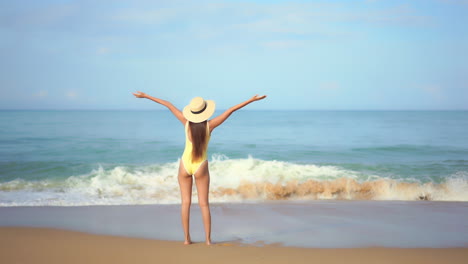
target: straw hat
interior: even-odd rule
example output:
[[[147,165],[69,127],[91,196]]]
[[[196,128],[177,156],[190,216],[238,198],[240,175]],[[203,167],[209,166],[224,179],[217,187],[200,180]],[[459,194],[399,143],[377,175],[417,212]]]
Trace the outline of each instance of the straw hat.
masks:
[[[201,97],[196,97],[191,100],[190,104],[185,107],[184,106],[183,113],[184,117],[188,120],[194,123],[200,123],[206,120],[212,116],[215,110],[215,102],[211,100],[205,100]]]

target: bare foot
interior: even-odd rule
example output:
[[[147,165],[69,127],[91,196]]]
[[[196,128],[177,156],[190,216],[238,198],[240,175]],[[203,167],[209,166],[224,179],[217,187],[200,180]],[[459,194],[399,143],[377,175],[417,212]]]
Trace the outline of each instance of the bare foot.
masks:
[[[184,245],[188,245],[193,243],[189,240],[185,240]]]
[[[206,245],[212,245],[211,240],[207,240],[206,243]]]

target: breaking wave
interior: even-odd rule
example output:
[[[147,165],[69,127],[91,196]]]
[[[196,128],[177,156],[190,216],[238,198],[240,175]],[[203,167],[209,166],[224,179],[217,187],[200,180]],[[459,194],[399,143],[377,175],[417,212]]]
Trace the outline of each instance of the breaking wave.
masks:
[[[298,164],[289,162],[260,160],[250,157],[246,159],[230,159],[221,155],[214,155],[210,161],[210,202],[232,202],[282,200],[310,200],[325,199],[348,200],[427,200],[450,201],[468,201],[468,171],[461,171],[447,176],[443,182],[422,181],[414,178],[397,178],[346,169],[337,166],[306,164]],[[31,206],[48,205],[72,206],[77,205],[147,204],[163,204],[180,203],[180,195],[177,178],[178,161],[169,163],[138,167],[121,166],[105,169],[101,166],[87,174],[67,177],[63,179],[53,179],[30,181],[19,179],[0,183],[0,206],[8,206],[27,205]],[[194,185],[192,201],[197,202],[196,189]]]

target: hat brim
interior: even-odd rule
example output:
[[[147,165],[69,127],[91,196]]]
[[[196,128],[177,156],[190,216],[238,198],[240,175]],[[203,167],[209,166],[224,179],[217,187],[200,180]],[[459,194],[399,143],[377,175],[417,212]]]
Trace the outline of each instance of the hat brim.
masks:
[[[190,109],[189,106],[184,107],[183,112],[183,116],[188,120],[191,122],[196,123],[200,123],[207,120],[214,114],[216,105],[214,101],[212,100],[205,100],[206,102],[206,109],[202,112],[198,114],[193,114]]]

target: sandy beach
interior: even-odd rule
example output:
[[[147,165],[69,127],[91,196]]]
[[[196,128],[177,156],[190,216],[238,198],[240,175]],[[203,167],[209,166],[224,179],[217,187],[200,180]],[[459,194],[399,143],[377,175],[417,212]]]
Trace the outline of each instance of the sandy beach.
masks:
[[[279,244],[290,247],[325,248],[363,248],[367,247],[440,248],[468,247],[468,229],[466,223],[468,212],[468,202],[404,201],[321,201],[259,203],[215,203],[211,204],[212,222],[212,242],[235,241],[247,244],[253,244],[263,240],[266,244]],[[172,241],[180,241],[183,236],[180,220],[180,205],[174,204],[162,205],[158,203],[148,205],[110,205],[88,206],[32,206],[0,207],[0,226],[9,227],[34,227],[62,229],[95,234]],[[200,211],[197,204],[193,204],[191,210],[191,234],[193,241],[199,242],[204,239],[204,234]]]
[[[187,246],[183,245],[179,214],[180,205],[130,205],[108,206],[64,206],[0,207],[0,263],[183,263],[187,262],[204,263],[410,263],[466,263],[468,259],[468,238],[465,220],[468,210],[467,202],[350,201],[311,201],[250,204],[212,204],[213,230],[212,238],[215,245],[209,246],[204,244],[201,217],[197,203],[192,206],[191,234],[194,244]]]
[[[181,242],[155,240],[104,235],[98,235],[80,232],[46,228],[12,227],[0,227],[0,263],[7,263],[137,263],[278,263],[408,263],[466,263],[468,259],[468,248],[384,248],[380,247],[370,248],[342,248],[338,249],[281,247],[274,245],[261,246],[247,245],[231,242],[220,242],[208,247],[202,241],[185,247]]]

